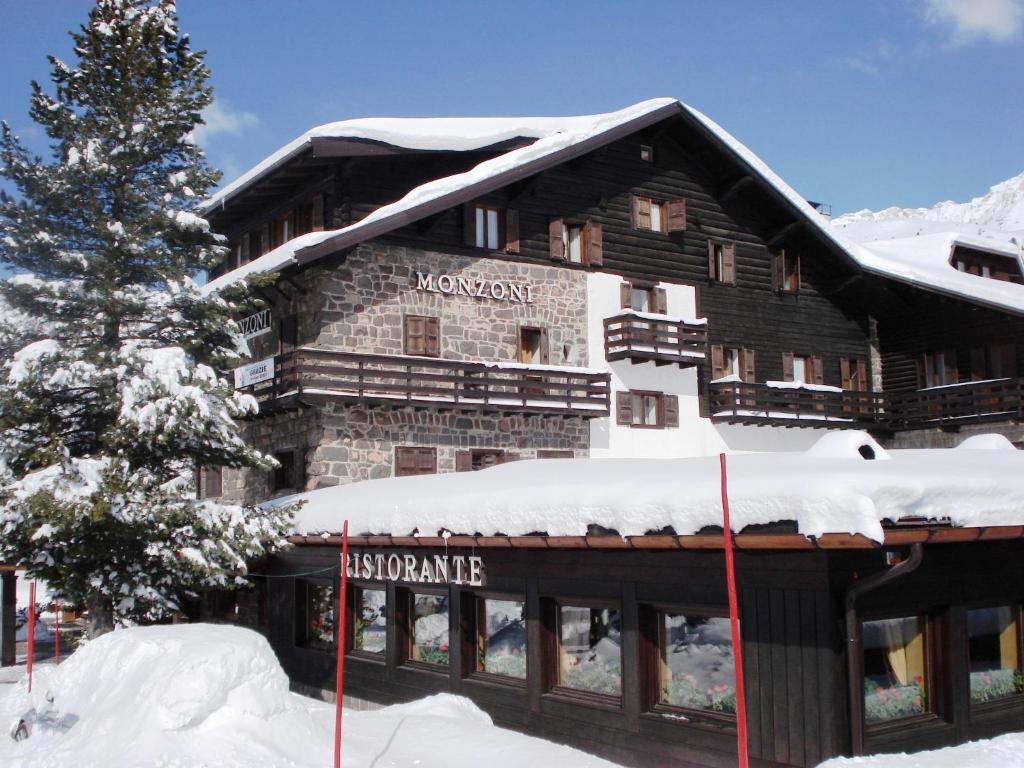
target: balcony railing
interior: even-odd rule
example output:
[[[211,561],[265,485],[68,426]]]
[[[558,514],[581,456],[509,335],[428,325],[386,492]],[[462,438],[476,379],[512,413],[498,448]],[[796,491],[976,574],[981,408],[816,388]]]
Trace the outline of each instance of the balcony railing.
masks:
[[[695,366],[703,362],[706,356],[707,342],[707,327],[705,323],[629,311],[604,320],[605,355],[608,362],[627,359],[635,363],[653,361],[656,365],[677,364],[681,367]]]
[[[469,411],[534,413],[590,418],[606,416],[610,413],[610,374],[581,368],[505,363],[466,362],[416,357],[366,354],[302,348],[276,357],[274,378],[245,388],[262,403],[287,403],[297,399],[326,398],[395,406],[410,406]]]
[[[1000,379],[924,389],[910,392],[885,393],[772,387],[765,384],[723,382],[710,384],[709,400],[712,417],[717,420],[740,423],[814,427],[847,425],[896,431],[937,427],[953,427],[970,423],[1004,421],[1024,418],[1024,379]]]

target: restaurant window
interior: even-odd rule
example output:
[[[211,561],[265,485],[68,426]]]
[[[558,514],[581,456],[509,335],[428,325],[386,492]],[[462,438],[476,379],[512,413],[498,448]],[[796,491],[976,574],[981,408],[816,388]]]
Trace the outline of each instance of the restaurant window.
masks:
[[[958,371],[955,350],[944,350],[926,353],[922,356],[921,369],[921,383],[924,388],[949,385],[958,383]]]
[[[525,605],[522,601],[479,597],[477,601],[477,630],[476,671],[525,680],[527,671]]]
[[[799,291],[801,284],[801,268],[799,254],[783,249],[772,254],[773,261],[774,281],[776,290],[787,293],[795,293]]]
[[[735,261],[735,244],[711,240],[707,241],[709,281],[731,284],[735,284],[736,280]]]
[[[1021,606],[999,606],[967,610],[967,625],[970,679],[970,699],[972,704],[982,703],[1024,693],[1024,666],[1022,662]]]
[[[404,351],[406,355],[432,357],[440,357],[440,347],[439,318],[414,315],[405,315],[404,320]]]
[[[643,196],[636,195],[632,196],[632,221],[634,229],[665,233],[686,230],[686,213],[685,200],[681,199],[669,200],[658,200]]]
[[[353,650],[371,654],[383,655],[386,648],[386,593],[385,589],[356,587],[353,591],[355,615],[355,624],[353,630]]]
[[[867,621],[862,624],[863,652],[863,687],[865,723],[870,725],[926,713],[933,709],[929,698],[932,694],[928,673],[927,621],[924,615]]]
[[[335,609],[334,588],[329,585],[298,579],[296,583],[296,615],[297,619],[296,636],[296,645],[319,650],[328,650],[333,646],[335,627]]]
[[[431,474],[437,474],[437,456],[435,448],[415,447],[395,447],[395,477]]]
[[[412,592],[410,596],[411,602],[411,630],[409,634],[409,660],[427,664],[446,666],[450,663],[449,642],[449,601],[446,595],[418,593]]]
[[[622,691],[621,674],[621,618],[618,608],[559,605],[557,617],[558,659],[558,683],[559,687],[595,694],[620,696]]]
[[[549,241],[550,257],[554,260],[583,265],[600,266],[603,262],[603,237],[601,224],[594,222],[571,221],[558,218],[549,221]]]
[[[666,706],[720,713],[733,715],[736,711],[736,693],[734,671],[734,661],[730,623],[727,618],[696,616],[670,612],[658,612],[659,683],[657,704]]]
[[[616,393],[616,420],[617,424],[634,428],[662,428],[679,426],[679,411],[678,396],[655,392],[630,390]]]

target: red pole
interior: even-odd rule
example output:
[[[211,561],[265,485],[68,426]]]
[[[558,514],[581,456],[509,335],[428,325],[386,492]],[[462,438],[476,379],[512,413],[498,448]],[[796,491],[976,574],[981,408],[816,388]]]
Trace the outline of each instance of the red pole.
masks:
[[[336,694],[334,768],[340,768],[341,764],[342,708],[344,684],[344,663],[347,634],[346,627],[347,621],[347,550],[348,520],[343,522],[340,591],[336,640],[337,653],[336,666]]]
[[[55,664],[59,665],[60,661],[60,602],[55,600],[53,604],[55,609]]]
[[[721,491],[723,515],[724,546],[732,642],[734,659],[735,688],[736,686],[738,764],[739,768],[748,768],[748,742],[742,648],[740,634],[732,534],[731,529],[727,488],[726,456],[723,452],[720,456],[721,482]]]
[[[33,661],[34,655],[35,615],[36,593],[36,584],[34,581],[29,584],[29,599],[27,619],[28,640],[27,653],[28,692],[31,692],[32,688]]]

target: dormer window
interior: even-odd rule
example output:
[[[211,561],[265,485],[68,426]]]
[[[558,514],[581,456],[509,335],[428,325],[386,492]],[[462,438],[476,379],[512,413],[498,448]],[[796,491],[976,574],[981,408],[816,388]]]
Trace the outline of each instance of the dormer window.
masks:
[[[475,247],[496,250],[499,246],[499,210],[494,208],[475,206]]]
[[[470,203],[463,206],[463,242],[466,247],[490,250],[503,250],[509,253],[519,253],[519,225],[518,210],[477,203]]]

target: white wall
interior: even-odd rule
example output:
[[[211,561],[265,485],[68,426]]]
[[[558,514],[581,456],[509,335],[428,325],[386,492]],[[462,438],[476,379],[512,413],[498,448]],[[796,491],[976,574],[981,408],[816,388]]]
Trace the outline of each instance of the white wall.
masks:
[[[825,432],[821,429],[715,424],[699,415],[698,367],[682,368],[675,364],[658,366],[651,362],[634,363],[624,360],[608,363],[605,358],[603,320],[621,311],[620,286],[624,278],[608,273],[592,273],[587,276],[587,308],[588,368],[611,370],[611,416],[590,421],[591,456],[597,458],[662,458],[712,455],[725,451],[804,451]],[[677,395],[679,399],[680,427],[665,429],[637,429],[615,423],[615,394],[625,390],[647,390]],[[662,283],[657,286],[666,290],[667,315],[695,319],[696,292],[693,286]]]

